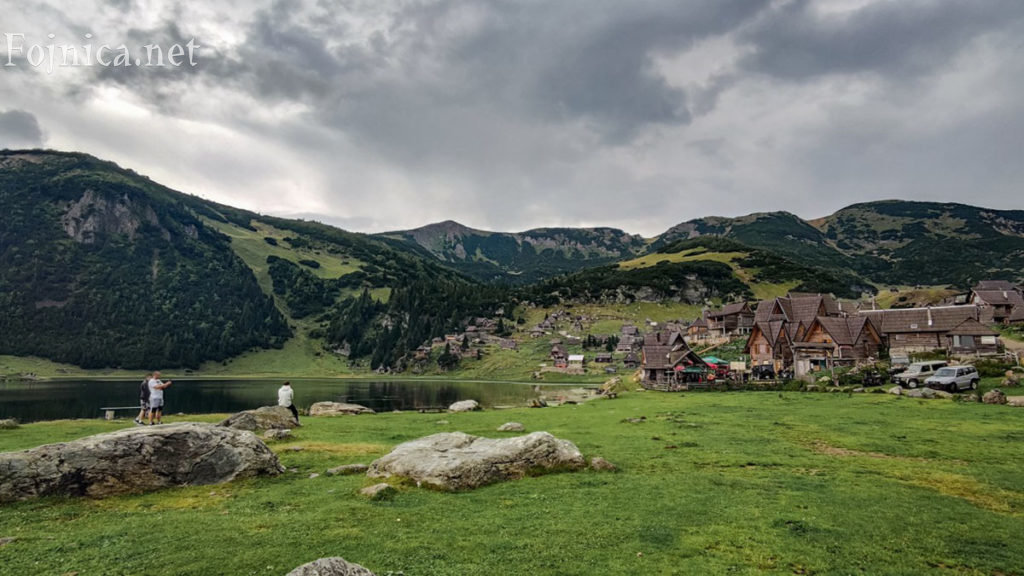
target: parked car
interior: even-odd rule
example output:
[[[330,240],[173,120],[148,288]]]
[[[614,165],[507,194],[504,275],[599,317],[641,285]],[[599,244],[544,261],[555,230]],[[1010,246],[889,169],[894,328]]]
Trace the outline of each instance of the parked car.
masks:
[[[976,390],[981,377],[974,366],[948,366],[939,369],[930,377],[925,380],[925,385],[934,389],[940,389],[952,392],[958,392],[965,389]]]
[[[894,376],[893,380],[897,384],[911,388],[915,388],[919,385],[924,383],[927,378],[931,376],[939,369],[947,366],[949,364],[944,361],[924,361],[910,364],[906,370]]]

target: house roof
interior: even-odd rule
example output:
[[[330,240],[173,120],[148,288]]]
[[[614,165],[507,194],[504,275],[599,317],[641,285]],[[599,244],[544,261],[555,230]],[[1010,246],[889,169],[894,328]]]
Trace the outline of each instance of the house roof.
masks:
[[[882,334],[901,333],[945,333],[954,329],[968,318],[979,319],[981,310],[976,306],[946,306],[944,307],[899,309],[876,310],[863,310],[858,313],[871,319],[875,325]]]
[[[708,327],[708,322],[704,317],[700,317],[693,321],[693,322],[688,326],[692,328],[694,327],[698,328],[703,327]]]
[[[718,318],[738,314],[745,312],[750,312],[750,308],[746,302],[736,302],[724,306],[721,310],[709,312],[709,317]]]
[[[1014,290],[1018,289],[1013,283],[1005,280],[986,280],[982,281],[979,281],[977,285],[973,287],[973,291],[993,291]]]
[[[949,335],[991,336],[995,335],[999,333],[983,325],[974,318],[968,318],[962,322],[955,328],[948,332]]]
[[[1020,305],[1024,305],[1024,297],[1014,289],[1009,289],[1005,290],[975,290],[974,293],[978,299],[987,304],[995,306],[1006,305],[1015,306]]]
[[[646,369],[666,369],[670,367],[669,359],[670,347],[656,345],[654,346],[645,346],[643,353],[643,364]]]
[[[568,356],[568,361],[573,362],[583,362],[584,360],[584,355],[580,354],[573,354]]]
[[[625,356],[624,361],[625,362],[638,362],[638,359],[636,355],[632,351]]]
[[[842,346],[853,346],[857,344],[868,322],[867,317],[858,316],[854,317],[820,317],[815,320],[832,338],[835,344]]]

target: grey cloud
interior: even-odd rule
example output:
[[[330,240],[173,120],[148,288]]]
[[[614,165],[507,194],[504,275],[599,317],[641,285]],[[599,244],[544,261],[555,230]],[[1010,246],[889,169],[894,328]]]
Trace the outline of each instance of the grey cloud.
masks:
[[[0,147],[13,148],[37,147],[42,145],[44,141],[44,135],[37,119],[33,114],[22,110],[10,110],[0,112]]]
[[[824,1],[794,0],[766,14],[755,23],[745,28],[738,38],[756,50],[741,63],[744,69],[794,80],[826,75],[872,73],[904,80],[948,66],[954,56],[970,42],[983,35],[1018,24],[1024,19],[1024,3],[1014,0],[989,0],[982,2],[952,2],[945,0],[908,0],[875,2],[847,13],[830,13],[821,11],[827,5]]]

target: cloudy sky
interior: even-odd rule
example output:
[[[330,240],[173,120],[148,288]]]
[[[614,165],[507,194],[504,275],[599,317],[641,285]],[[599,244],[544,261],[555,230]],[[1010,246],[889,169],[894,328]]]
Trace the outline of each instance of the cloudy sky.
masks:
[[[1024,208],[1024,3],[1020,0],[493,0],[206,0],[200,3],[153,0],[0,0],[1,41],[0,104],[0,147],[41,147],[84,151],[134,169],[176,189],[261,212],[319,219],[361,232],[406,228],[451,218],[484,229],[517,230],[540,226],[613,226],[650,236],[689,218],[780,209],[815,218],[857,201],[888,198],[959,201],[998,208]],[[32,66],[31,45],[126,45],[134,58],[147,43],[168,47],[194,39],[196,67]]]

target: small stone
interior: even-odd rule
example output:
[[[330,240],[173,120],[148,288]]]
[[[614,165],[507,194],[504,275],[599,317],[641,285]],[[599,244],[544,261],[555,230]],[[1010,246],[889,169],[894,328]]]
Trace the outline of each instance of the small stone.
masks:
[[[615,465],[603,458],[598,456],[596,456],[590,459],[590,469],[597,471],[615,471],[618,469]]]
[[[526,430],[523,424],[516,422],[509,422],[504,424],[497,428],[498,431],[505,432],[522,432]]]
[[[805,386],[805,391],[808,392],[815,392],[819,390],[819,385],[810,384]]]
[[[364,488],[360,490],[360,494],[366,496],[370,499],[376,501],[389,499],[393,498],[397,491],[394,487],[386,483],[381,483]]]
[[[863,393],[866,391],[865,388],[861,387],[857,387],[852,390],[853,393]]]
[[[14,542],[18,539],[14,537],[2,537],[4,538],[0,538],[0,547],[2,547]]]
[[[291,437],[291,429],[270,429],[263,433],[263,438],[269,440],[282,440]]]
[[[1008,406],[1019,407],[1024,407],[1024,396],[1011,396],[1006,398]]]
[[[328,557],[319,559],[299,567],[288,573],[287,576],[375,576],[372,572],[362,566],[347,561],[340,557]]]
[[[934,397],[938,398],[947,399],[952,399],[954,396],[954,394],[945,391],[939,390],[934,390]]]
[[[435,423],[438,425],[449,425],[450,423],[449,421],[445,420],[440,420]]]
[[[314,479],[320,476],[320,474],[318,473],[312,473],[309,475],[309,479]]]
[[[304,450],[304,446],[292,446],[287,448],[288,451],[296,452],[300,452]]]
[[[903,389],[901,386],[897,386],[890,388],[886,393],[894,395],[898,396],[902,395]]]
[[[344,475],[352,475],[363,474],[368,470],[368,466],[363,464],[350,464],[348,465],[344,465],[332,468],[326,471],[327,476]]]

